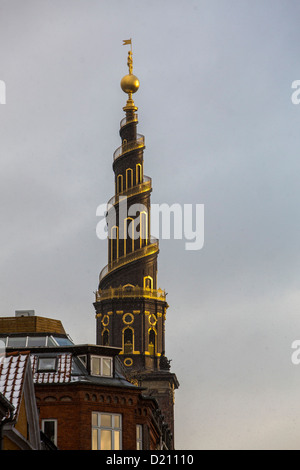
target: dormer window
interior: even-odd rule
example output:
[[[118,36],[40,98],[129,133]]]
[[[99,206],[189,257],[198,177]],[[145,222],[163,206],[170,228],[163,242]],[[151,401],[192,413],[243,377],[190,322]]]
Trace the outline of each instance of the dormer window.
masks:
[[[113,367],[112,358],[108,357],[96,356],[91,356],[91,375],[96,376],[108,377],[112,377],[113,371]]]
[[[38,371],[41,372],[55,372],[57,368],[57,358],[55,357],[39,357],[38,362]]]

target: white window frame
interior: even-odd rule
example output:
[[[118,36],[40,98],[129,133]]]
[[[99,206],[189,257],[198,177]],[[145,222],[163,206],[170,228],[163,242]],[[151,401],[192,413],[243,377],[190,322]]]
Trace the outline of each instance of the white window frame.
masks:
[[[91,422],[92,426],[91,427],[92,431],[91,436],[91,446],[92,450],[101,450],[101,430],[107,431],[107,430],[112,432],[112,450],[122,450],[122,414],[111,413],[93,412],[91,414]],[[105,426],[101,426],[101,416],[110,416],[112,419],[112,426],[110,427]],[[97,430],[97,449],[93,449],[93,431]],[[118,432],[120,437],[119,449],[115,449],[115,432]],[[93,415],[97,415],[97,425],[93,425]],[[118,417],[120,425],[119,427],[115,426],[115,417]]]
[[[58,342],[57,342],[53,336],[54,335],[45,335],[47,336],[41,335],[43,336],[36,336],[39,337],[44,337],[45,339],[45,344],[42,346],[48,347],[55,346],[59,346]],[[6,347],[17,347],[15,346],[9,346],[10,339],[13,338],[25,338],[25,345],[21,347],[28,347],[29,338],[31,338],[34,336],[21,335],[19,336],[6,336],[5,343],[6,343]],[[49,344],[50,342],[51,341],[55,344]],[[35,346],[30,346],[33,347]]]
[[[53,442],[56,447],[57,445],[57,419],[54,419],[49,418],[45,419],[42,419],[42,430],[44,433],[45,427],[45,423],[48,422],[54,422],[54,440]]]
[[[92,376],[105,377],[112,378],[113,376],[113,360],[112,358],[107,356],[103,356],[91,355],[90,358],[90,372]],[[111,373],[112,374],[108,375],[103,374],[103,360],[109,360],[111,365]],[[95,373],[93,373],[93,360],[96,359],[100,361],[100,372],[99,374]]]
[[[143,450],[143,425],[138,424],[137,426],[136,424],[136,449],[139,450]],[[139,434],[138,432],[139,429]]]

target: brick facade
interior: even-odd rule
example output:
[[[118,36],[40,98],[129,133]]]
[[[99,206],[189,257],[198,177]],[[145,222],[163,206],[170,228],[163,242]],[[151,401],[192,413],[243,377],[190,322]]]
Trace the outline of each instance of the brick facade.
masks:
[[[144,432],[143,440],[144,448],[155,451],[160,445],[160,434],[155,422],[153,414],[158,409],[156,404],[142,398],[140,390],[117,390],[109,388],[90,386],[85,386],[81,384],[50,386],[36,385],[36,395],[41,424],[43,419],[57,419],[57,445],[60,450],[91,450],[91,434],[92,412],[97,412],[118,414],[122,415],[122,450],[136,450],[136,424],[142,425]]]

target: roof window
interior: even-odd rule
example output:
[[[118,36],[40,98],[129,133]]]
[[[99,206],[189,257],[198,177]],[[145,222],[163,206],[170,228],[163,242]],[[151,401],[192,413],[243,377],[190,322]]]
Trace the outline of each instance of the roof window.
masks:
[[[39,357],[38,362],[38,371],[41,372],[55,372],[57,368],[57,358],[55,357]]]

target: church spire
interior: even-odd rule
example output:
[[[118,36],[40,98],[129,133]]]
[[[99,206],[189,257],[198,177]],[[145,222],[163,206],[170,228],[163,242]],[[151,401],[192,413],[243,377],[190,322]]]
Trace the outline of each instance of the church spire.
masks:
[[[126,105],[123,109],[127,115],[121,120],[119,132],[122,144],[113,153],[113,170],[115,178],[114,194],[109,201],[106,217],[108,234],[108,263],[100,272],[98,288],[94,305],[97,319],[97,345],[120,347],[120,358],[127,372],[127,376],[136,381],[158,400],[172,432],[174,428],[173,398],[174,390],[179,386],[176,375],[170,372],[170,362],[165,355],[165,325],[168,306],[165,291],[157,286],[157,261],[159,250],[159,241],[151,236],[150,223],[152,179],[144,174],[144,158],[145,140],[143,135],[137,133],[138,117],[132,96],[139,88],[139,80],[133,73],[132,46],[131,40],[125,40],[124,44],[130,44],[127,63],[129,73],[121,79],[121,88],[128,96]]]

